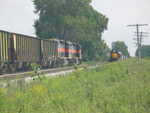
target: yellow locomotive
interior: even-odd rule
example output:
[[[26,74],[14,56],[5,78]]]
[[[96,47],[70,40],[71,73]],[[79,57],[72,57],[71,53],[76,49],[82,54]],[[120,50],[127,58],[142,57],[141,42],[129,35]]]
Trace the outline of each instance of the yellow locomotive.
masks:
[[[122,59],[122,53],[116,50],[114,50],[110,51],[110,52],[108,61],[113,62],[113,61],[117,61]]]

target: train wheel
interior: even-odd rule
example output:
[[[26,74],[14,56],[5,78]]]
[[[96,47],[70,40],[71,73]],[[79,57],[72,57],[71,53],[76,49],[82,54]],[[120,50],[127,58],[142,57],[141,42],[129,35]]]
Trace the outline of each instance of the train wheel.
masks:
[[[56,67],[55,66],[54,60],[53,62],[52,60],[51,67],[52,68]]]
[[[0,70],[0,75],[4,74],[3,73],[3,70],[1,68]]]

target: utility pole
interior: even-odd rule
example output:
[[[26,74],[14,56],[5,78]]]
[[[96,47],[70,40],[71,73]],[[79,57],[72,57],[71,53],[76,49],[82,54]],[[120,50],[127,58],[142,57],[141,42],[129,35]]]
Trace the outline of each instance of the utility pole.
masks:
[[[147,26],[149,24],[135,24],[131,25],[127,25],[127,27],[136,27],[137,33],[136,31],[137,35],[137,40],[138,52],[138,59],[140,60],[141,59],[140,55],[141,57],[140,50],[140,45],[139,32],[139,26]]]
[[[149,34],[145,32],[140,32],[140,37],[139,50],[140,56],[139,56],[141,60],[141,49],[142,41],[143,37],[148,37],[148,35],[142,35],[145,34]]]
[[[142,35],[145,34],[149,34],[145,32],[139,32],[139,57],[141,60],[141,51],[142,41],[143,37],[148,37],[148,35]],[[136,31],[135,33],[137,33]],[[137,36],[136,34],[135,36]],[[134,40],[135,40],[135,39],[134,38]]]

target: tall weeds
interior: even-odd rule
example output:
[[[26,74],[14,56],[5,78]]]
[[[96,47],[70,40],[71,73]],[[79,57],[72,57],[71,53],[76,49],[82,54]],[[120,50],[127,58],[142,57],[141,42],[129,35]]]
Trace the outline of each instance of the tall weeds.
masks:
[[[45,77],[39,78],[41,79],[36,79],[31,82],[25,83],[20,83],[23,85],[18,85],[18,83],[14,84],[9,84],[6,88],[1,87],[0,92],[0,112],[3,113],[13,112],[17,113],[149,113],[150,111],[150,68],[149,70],[150,64],[150,60],[142,60],[138,62],[136,59],[128,59],[130,60],[115,62],[100,66],[94,69],[90,69],[85,66],[83,70],[75,66],[76,70],[68,75],[71,76],[65,76],[55,77],[50,79]]]

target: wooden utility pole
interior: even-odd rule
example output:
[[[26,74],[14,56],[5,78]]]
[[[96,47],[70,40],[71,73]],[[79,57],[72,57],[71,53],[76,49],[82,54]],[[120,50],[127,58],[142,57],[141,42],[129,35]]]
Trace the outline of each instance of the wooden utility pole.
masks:
[[[147,26],[149,24],[136,24],[132,25],[127,25],[127,27],[136,27],[137,33],[136,31],[137,35],[137,41],[138,53],[138,59],[140,60],[141,59],[140,55],[141,57],[140,49],[140,45],[139,32],[139,26]]]
[[[139,54],[140,56],[139,56],[141,60],[141,52],[142,53],[141,49],[142,41],[143,37],[148,37],[148,35],[142,35],[145,34],[149,34],[145,32],[140,32],[140,37],[139,42],[140,40],[139,45]]]
[[[148,37],[148,35],[142,35],[145,34],[149,34],[145,32],[139,32],[139,57],[141,60],[141,49],[142,41],[143,37]],[[137,34],[137,32],[135,32],[136,34]],[[136,36],[138,35],[135,35],[135,37]],[[134,39],[135,41],[135,38]],[[137,40],[137,39],[136,38],[136,40]]]

